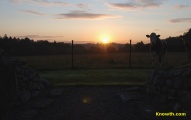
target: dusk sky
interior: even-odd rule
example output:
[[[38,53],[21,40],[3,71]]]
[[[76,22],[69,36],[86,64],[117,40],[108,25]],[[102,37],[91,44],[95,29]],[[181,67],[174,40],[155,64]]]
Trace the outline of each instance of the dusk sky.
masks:
[[[191,29],[191,0],[0,0],[0,36],[4,36],[5,33],[9,36],[23,38],[28,37],[34,40],[45,40],[61,42],[61,41],[66,42],[73,40],[77,43],[84,43],[88,42],[96,43],[101,42],[105,39],[108,39],[108,42],[125,43],[129,42],[131,38],[134,43],[142,41],[147,44],[149,40],[145,35],[154,32],[161,35],[161,39],[164,39],[170,36],[177,36],[187,32],[190,27]]]

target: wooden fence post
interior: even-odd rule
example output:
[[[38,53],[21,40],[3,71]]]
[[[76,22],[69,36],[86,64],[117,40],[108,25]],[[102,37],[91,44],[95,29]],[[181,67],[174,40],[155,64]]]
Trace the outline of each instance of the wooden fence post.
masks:
[[[72,41],[72,70],[74,67],[74,54],[73,43],[73,39]]]
[[[131,68],[131,51],[132,53],[131,48],[131,41],[130,39],[130,43],[129,56],[129,68]]]

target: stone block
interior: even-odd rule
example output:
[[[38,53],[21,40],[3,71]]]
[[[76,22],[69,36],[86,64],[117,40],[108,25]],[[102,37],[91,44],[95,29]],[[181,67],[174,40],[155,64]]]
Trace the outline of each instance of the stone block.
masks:
[[[185,95],[185,97],[188,103],[189,102],[191,101],[191,91],[187,91]]]
[[[31,97],[31,93],[27,90],[26,89],[21,91],[20,90],[19,97],[20,101],[24,103],[25,103],[29,101]]]
[[[182,76],[185,76],[189,78],[190,76],[191,78],[191,69],[189,68],[190,69],[185,69],[182,74]]]
[[[148,88],[147,91],[148,94],[153,95],[155,90],[155,88],[152,84],[151,86],[147,87]]]
[[[153,83],[155,86],[160,86],[164,83],[164,79],[159,75],[158,74],[155,78],[154,76]]]
[[[167,102],[167,95],[165,94],[161,94],[160,99],[161,102]]]
[[[182,72],[184,72],[180,69],[175,69],[177,70],[172,70],[173,77],[180,76],[182,76]]]
[[[189,78],[184,77],[183,79],[182,77],[182,82],[181,89],[186,90],[190,90],[189,81],[190,83]]]
[[[162,92],[162,93],[166,94],[168,89],[165,85],[164,88],[163,86],[161,90]]]
[[[171,73],[169,71],[165,71],[163,75],[164,78],[166,79],[170,79],[171,77]]]
[[[174,84],[172,80],[171,79],[167,79],[165,82],[165,84],[168,86],[166,87],[173,88],[173,84]]]
[[[178,77],[179,78],[174,78],[172,82],[173,82],[173,88],[176,88],[177,89],[181,87],[184,81],[180,78]]]
[[[168,89],[168,95],[172,96],[174,96],[172,97],[177,96],[177,90],[175,89]]]
[[[189,90],[191,90],[191,78],[189,78]]]

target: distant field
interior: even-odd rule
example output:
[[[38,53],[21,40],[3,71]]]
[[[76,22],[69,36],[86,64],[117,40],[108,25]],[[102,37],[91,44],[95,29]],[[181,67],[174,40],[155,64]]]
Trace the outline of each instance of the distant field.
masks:
[[[150,57],[150,53],[132,53],[132,69],[128,69],[129,67],[129,55],[126,53],[120,53],[122,54],[116,53],[118,54],[102,54],[80,55],[74,55],[74,65],[75,69],[71,69],[71,65],[72,63],[71,59],[71,55],[49,56],[36,56],[18,57],[27,63],[31,67],[39,71],[41,77],[46,79],[52,82],[55,86],[78,85],[144,85],[146,82],[152,70],[159,67],[157,60],[154,65],[151,65]],[[165,59],[163,67],[182,66],[188,64],[188,61],[186,53],[167,53]]]
[[[74,55],[74,67],[79,68],[101,68],[99,69],[108,68],[128,68],[129,66],[129,54],[127,53],[117,53],[115,54],[100,54],[80,55]],[[71,56],[71,55],[60,55],[55,56],[33,56],[19,57],[20,59],[24,61],[30,66],[35,69],[44,71],[47,70],[61,70],[71,68],[72,63]],[[155,62],[155,65],[151,65],[150,57],[150,53],[132,53],[132,62],[131,66],[134,68],[147,68],[145,69],[158,67],[158,61]],[[184,65],[188,63],[187,55],[183,52],[184,53],[167,53],[165,57],[164,64],[164,66],[168,67],[169,66],[175,66]]]

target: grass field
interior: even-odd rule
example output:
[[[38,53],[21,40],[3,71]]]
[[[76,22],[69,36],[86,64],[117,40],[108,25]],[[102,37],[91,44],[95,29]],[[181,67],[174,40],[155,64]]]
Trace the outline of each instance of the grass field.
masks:
[[[151,69],[131,69],[133,70],[127,69],[78,69],[76,70],[72,70],[54,71],[49,71],[41,72],[41,77],[42,77],[49,80],[56,86],[76,85],[122,85],[120,86],[127,85],[144,85],[148,78],[148,74],[150,73]]]
[[[129,66],[129,55],[126,53],[118,53],[114,54],[102,54],[74,55],[74,67],[79,68],[92,68],[90,69],[98,68],[102,69],[107,68],[128,68]],[[72,63],[71,56],[71,55],[60,55],[55,56],[32,56],[20,57],[18,58],[24,61],[31,67],[37,70],[45,71],[50,70],[61,70],[71,68]],[[151,64],[150,57],[150,53],[132,53],[132,60],[131,66],[134,68],[140,68],[145,69],[158,67],[159,65],[157,59],[153,67]],[[188,62],[187,54],[185,53],[167,53],[164,60],[164,64],[162,64],[166,67],[171,66],[178,66],[187,64]]]
[[[31,67],[39,71],[40,75],[44,78],[52,82],[55,86],[76,85],[143,85],[147,80],[150,73],[154,68],[158,68],[159,66],[157,60],[154,65],[151,65],[150,58],[150,53],[132,53],[132,69],[128,69],[129,67],[129,55],[125,53],[120,53],[122,54],[116,53],[118,54],[103,54],[81,55],[74,55],[74,65],[75,69],[71,69],[71,55],[55,56],[34,56],[18,57],[27,63]],[[167,53],[163,65],[164,67],[181,66],[188,64],[188,61],[186,53]]]

